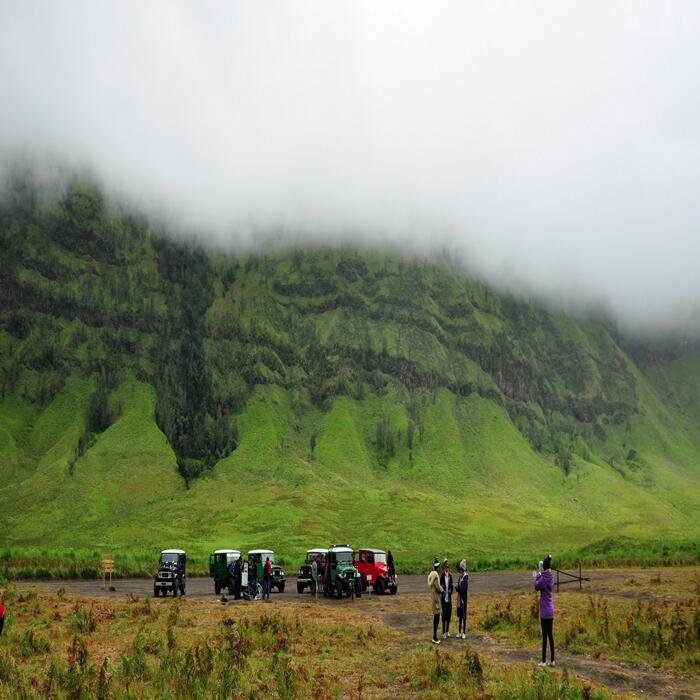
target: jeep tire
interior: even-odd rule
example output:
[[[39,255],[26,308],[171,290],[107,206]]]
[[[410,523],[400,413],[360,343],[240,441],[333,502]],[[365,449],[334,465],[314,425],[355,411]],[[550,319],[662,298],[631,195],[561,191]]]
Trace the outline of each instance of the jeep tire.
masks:
[[[176,597],[178,596],[178,584],[177,580],[176,580],[172,588],[173,597],[177,598]]]
[[[156,586],[154,586],[154,597],[160,597],[160,589]]]
[[[374,590],[377,595],[382,595],[384,592],[385,588],[384,584],[384,580],[381,578],[379,576],[374,584]]]
[[[279,593],[283,593],[285,589],[285,582],[282,582],[278,584],[277,587]]]
[[[299,594],[302,594],[304,591],[304,584],[300,583],[297,583],[297,590]]]

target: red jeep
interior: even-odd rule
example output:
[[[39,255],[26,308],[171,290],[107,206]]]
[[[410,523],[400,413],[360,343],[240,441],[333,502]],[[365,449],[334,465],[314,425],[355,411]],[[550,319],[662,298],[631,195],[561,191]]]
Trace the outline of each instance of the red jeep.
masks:
[[[367,589],[369,585],[372,585],[376,594],[382,594],[388,589],[392,594],[396,594],[397,590],[397,583],[396,576],[389,577],[386,553],[382,550],[374,548],[361,548],[356,551],[356,558],[355,565],[361,576],[363,591]]]

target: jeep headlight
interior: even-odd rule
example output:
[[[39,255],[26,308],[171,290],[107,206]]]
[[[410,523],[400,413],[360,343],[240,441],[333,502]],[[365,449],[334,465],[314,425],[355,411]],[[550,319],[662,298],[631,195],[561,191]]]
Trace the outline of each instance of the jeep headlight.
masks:
[[[285,573],[282,569],[280,572],[280,577],[285,577]]]

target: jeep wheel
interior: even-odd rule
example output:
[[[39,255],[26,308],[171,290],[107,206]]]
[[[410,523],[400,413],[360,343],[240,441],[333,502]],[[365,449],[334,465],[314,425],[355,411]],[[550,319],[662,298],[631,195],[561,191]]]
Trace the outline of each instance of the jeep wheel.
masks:
[[[355,587],[355,594],[358,598],[362,596],[363,589],[362,585],[360,581],[358,581]]]
[[[278,584],[277,587],[279,593],[283,593],[285,589],[285,582],[282,582]]]
[[[397,593],[397,587],[398,586],[394,585],[389,588],[391,594],[394,595]]]
[[[154,597],[156,597],[156,598],[160,596],[160,589],[156,586],[154,586]]]
[[[180,589],[180,593],[184,596],[186,593],[186,585],[187,584],[183,583]]]
[[[176,581],[172,588],[173,597],[177,597],[178,593],[178,585]]]
[[[377,578],[377,579],[374,585],[374,590],[377,595],[382,595],[384,592],[384,580],[381,578]]]
[[[220,583],[219,582],[215,582],[215,594],[218,595],[221,593],[222,587]]]
[[[297,584],[297,590],[299,594],[302,594],[304,591],[304,584],[298,583]]]
[[[337,580],[336,585],[336,594],[338,599],[341,599],[343,596],[343,591],[342,582],[339,580]]]

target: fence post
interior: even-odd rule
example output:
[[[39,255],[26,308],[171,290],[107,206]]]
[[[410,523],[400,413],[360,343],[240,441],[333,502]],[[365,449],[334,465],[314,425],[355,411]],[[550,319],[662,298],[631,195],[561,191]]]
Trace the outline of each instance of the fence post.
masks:
[[[582,590],[582,571],[580,559],[578,563],[579,573],[579,582],[580,590]]]

